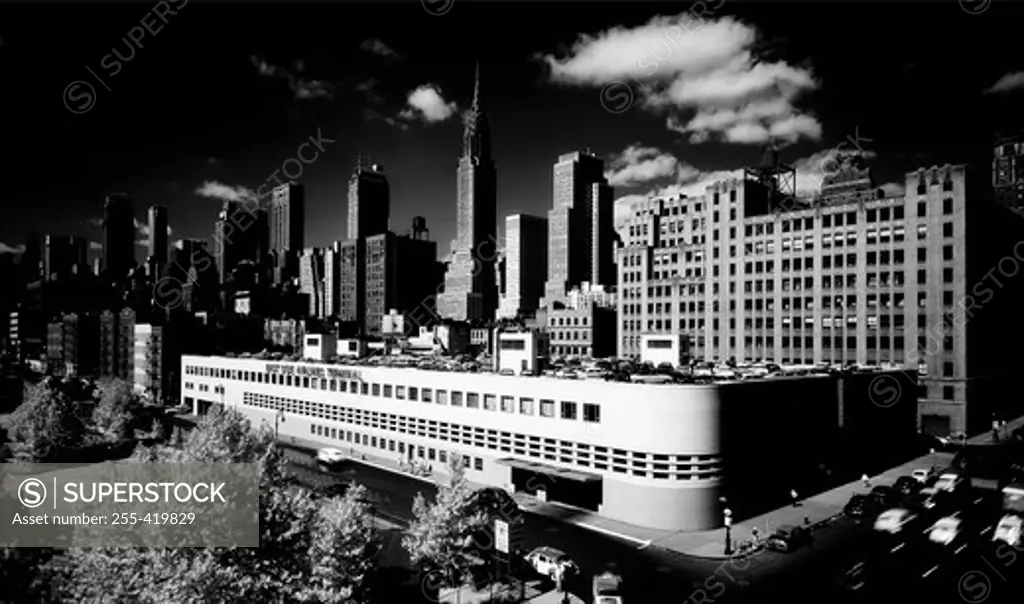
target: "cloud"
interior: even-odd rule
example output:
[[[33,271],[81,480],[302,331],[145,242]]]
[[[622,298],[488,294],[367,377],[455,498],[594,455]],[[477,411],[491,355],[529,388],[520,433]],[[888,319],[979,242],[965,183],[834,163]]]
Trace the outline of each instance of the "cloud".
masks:
[[[540,55],[539,59],[548,66],[550,81],[567,85],[599,87],[614,83],[628,85],[636,89],[641,107],[650,112],[668,116],[668,128],[686,135],[694,144],[715,140],[740,144],[758,144],[773,140],[792,143],[802,139],[819,140],[822,128],[818,119],[794,106],[801,94],[817,89],[818,82],[809,68],[765,59],[754,54],[759,32],[752,27],[732,18],[695,22],[685,13],[676,17],[658,16],[644,25],[632,28],[619,26],[594,35],[580,35],[568,56]]]
[[[224,184],[217,181],[205,181],[193,192],[198,196],[225,201],[238,201],[256,198],[256,193],[247,187],[240,185],[233,186]]]
[[[380,82],[375,78],[369,78],[358,83],[355,87],[356,92],[360,93],[366,102],[372,105],[382,105],[386,99],[379,91],[379,86]]]
[[[408,129],[408,124],[404,123],[393,117],[386,115],[375,109],[371,108],[363,108],[363,114],[364,118],[370,121],[379,121],[404,131]]]
[[[407,99],[407,107],[398,115],[402,119],[408,121],[419,120],[428,123],[442,122],[453,116],[457,111],[457,106],[455,102],[446,102],[439,88],[431,84],[425,84],[410,92]]]
[[[25,251],[25,247],[23,244],[15,246],[11,246],[5,243],[0,242],[0,253],[19,254],[23,253]]]
[[[400,54],[399,54],[388,46],[380,39],[373,38],[365,40],[361,43],[359,48],[361,50],[375,54],[379,56],[398,59],[402,58]]]
[[[984,91],[987,94],[1003,93],[1018,89],[1024,88],[1024,71],[1018,71],[1005,74],[990,88]]]
[[[91,250],[98,251],[102,251],[103,249],[103,244],[99,242],[94,241],[90,241],[89,244],[89,249]]]
[[[881,187],[886,197],[901,197],[905,195],[905,185],[900,183],[892,182],[883,184]]]
[[[612,186],[629,187],[665,178],[674,177],[678,180],[684,180],[699,172],[690,165],[681,163],[673,154],[663,152],[653,147],[643,147],[638,143],[628,147],[620,153],[613,155],[610,159],[606,177]]]
[[[277,65],[271,64],[258,55],[250,55],[250,61],[257,69],[258,76],[285,79],[295,95],[295,99],[308,100],[323,98],[334,99],[335,88],[333,84],[327,81],[319,79],[311,79],[301,78],[295,74],[305,72],[305,63],[300,60],[294,61],[295,73]]]
[[[684,195],[688,197],[696,197],[704,195],[707,187],[717,182],[739,178],[743,178],[743,170],[722,170],[700,171],[688,165],[689,170],[685,172],[680,172],[678,180],[674,183],[653,188],[642,194],[633,194],[620,197],[615,200],[615,225],[621,225],[631,214],[630,208],[633,203],[645,201],[654,198],[666,198]]]

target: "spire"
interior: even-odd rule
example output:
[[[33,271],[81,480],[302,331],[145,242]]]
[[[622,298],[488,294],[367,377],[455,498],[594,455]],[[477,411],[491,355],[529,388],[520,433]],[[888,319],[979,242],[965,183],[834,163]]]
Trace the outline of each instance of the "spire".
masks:
[[[362,167],[362,152],[357,153],[356,170],[357,172],[361,171]]]
[[[474,90],[473,101],[472,105],[475,109],[479,107],[480,85],[480,75],[479,62],[476,62],[475,70],[474,85]]]

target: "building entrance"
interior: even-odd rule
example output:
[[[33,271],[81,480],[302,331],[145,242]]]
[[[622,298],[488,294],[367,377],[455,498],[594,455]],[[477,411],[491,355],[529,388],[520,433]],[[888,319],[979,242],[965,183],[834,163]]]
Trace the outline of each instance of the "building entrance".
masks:
[[[517,492],[525,492],[537,497],[543,492],[543,496],[546,501],[561,503],[597,512],[602,502],[602,478],[598,475],[586,473],[518,460],[500,460],[511,467],[511,478]]]

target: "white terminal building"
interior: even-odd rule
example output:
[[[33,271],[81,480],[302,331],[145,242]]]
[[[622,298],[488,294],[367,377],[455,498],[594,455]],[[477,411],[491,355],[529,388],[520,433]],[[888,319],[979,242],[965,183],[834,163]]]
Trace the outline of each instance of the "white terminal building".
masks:
[[[854,387],[835,376],[697,385],[641,384],[492,373],[453,372],[314,360],[292,362],[247,358],[184,356],[182,360],[182,397],[200,415],[217,405],[235,408],[257,425],[277,426],[281,440],[295,437],[355,453],[399,460],[415,459],[443,473],[449,455],[462,455],[471,482],[529,492],[546,500],[588,509],[617,520],[651,528],[694,531],[710,529],[722,524],[720,497],[726,468],[737,487],[759,492],[785,474],[801,472],[799,463],[812,463],[807,449],[834,437],[836,425],[851,425],[851,414],[882,413],[854,423],[876,432],[897,424],[913,435],[916,408],[913,402],[883,408],[869,403],[853,404],[852,397],[868,394],[867,381]],[[509,359],[518,370],[522,359]],[[533,347],[525,335],[522,346]]]

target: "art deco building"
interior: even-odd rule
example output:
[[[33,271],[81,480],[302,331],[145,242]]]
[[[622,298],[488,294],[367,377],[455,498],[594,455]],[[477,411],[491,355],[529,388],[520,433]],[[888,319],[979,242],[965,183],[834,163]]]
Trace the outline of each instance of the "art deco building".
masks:
[[[274,255],[276,263],[274,267],[274,282],[278,284],[298,277],[298,258],[304,248],[304,188],[296,183],[287,183],[273,189],[269,218],[269,246]]]
[[[491,151],[491,136],[489,123],[480,99],[479,67],[478,67],[472,106],[465,116],[462,156],[459,160],[457,182],[457,234],[448,271],[445,277],[445,292],[438,297],[438,311],[442,317],[458,320],[488,320],[494,317],[498,302],[494,267],[497,257],[497,226],[496,173]]]
[[[1011,278],[1024,255],[1022,219],[992,203],[987,177],[976,177],[961,164],[923,168],[905,175],[906,195],[890,197],[875,189],[865,168],[850,164],[825,181],[820,198],[813,202],[776,203],[762,181],[746,178],[716,183],[702,196],[651,200],[633,205],[617,255],[620,289],[618,303],[618,356],[638,357],[642,334],[689,334],[695,358],[711,361],[773,361],[779,363],[881,364],[889,361],[921,374],[918,396],[920,428],[936,434],[982,431],[1006,401],[995,392],[1009,387],[1021,361],[993,343],[1021,338],[1022,281]]]
[[[545,299],[548,305],[563,300],[569,291],[585,282],[595,285],[611,285],[615,284],[614,253],[616,235],[614,223],[614,210],[613,191],[604,177],[604,162],[587,150],[561,155],[553,167],[553,207],[548,213],[548,270]]]

